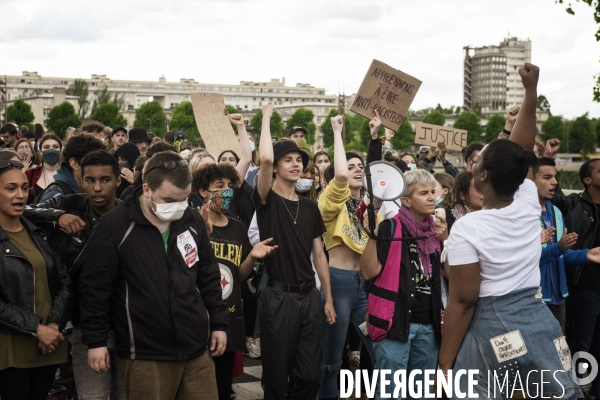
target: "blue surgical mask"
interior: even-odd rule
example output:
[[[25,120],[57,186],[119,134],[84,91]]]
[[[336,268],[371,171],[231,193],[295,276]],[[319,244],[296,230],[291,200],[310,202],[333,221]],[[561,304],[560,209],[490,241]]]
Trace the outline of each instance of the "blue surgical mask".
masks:
[[[435,205],[436,209],[443,201],[443,199],[439,196],[436,197]]]
[[[296,183],[296,191],[301,192],[299,193],[304,193],[310,190],[310,189],[314,184],[314,180],[312,179],[299,179]]]
[[[417,165],[415,164],[407,164],[409,169],[415,171],[413,170],[417,170]]]

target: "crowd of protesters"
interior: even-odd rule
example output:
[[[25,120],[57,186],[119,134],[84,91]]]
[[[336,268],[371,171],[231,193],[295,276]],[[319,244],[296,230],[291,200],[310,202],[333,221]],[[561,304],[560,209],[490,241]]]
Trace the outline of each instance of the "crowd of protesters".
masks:
[[[265,399],[337,399],[340,370],[351,365],[370,371],[437,369],[444,375],[464,369],[533,373],[554,370],[556,380],[545,385],[543,396],[562,394],[564,399],[600,395],[599,379],[584,394],[568,372],[572,367],[564,352],[590,352],[600,361],[600,159],[590,159],[579,168],[584,192],[565,196],[557,183],[555,156],[561,141],[535,142],[535,115],[539,69],[528,63],[519,71],[526,94],[521,106],[507,110],[507,123],[497,139],[488,144],[473,143],[462,150],[467,170],[461,172],[447,160],[445,144],[400,154],[391,149],[392,130],[379,138],[380,115],[370,120],[371,138],[366,156],[343,149],[343,116],[332,117],[334,149],[310,154],[303,127],[294,127],[281,140],[270,135],[273,105],[262,106],[262,128],[257,147],[240,114],[227,116],[237,130],[240,154],[228,149],[219,154],[191,148],[182,131],[168,132],[163,140],[141,128],[107,127],[93,120],[67,132],[64,140],[36,125],[34,134],[10,122],[0,128],[0,330],[0,400],[45,399],[63,364],[70,363],[79,399],[235,399],[232,379],[243,363],[242,353],[262,360],[262,383]],[[368,192],[362,181],[366,164],[384,159],[403,172],[404,192],[397,202],[384,201],[373,223],[359,208]],[[506,334],[527,350],[502,362],[494,353],[493,339]],[[485,398],[486,386],[478,385],[477,394]],[[445,172],[433,170],[437,160]],[[459,387],[466,392],[466,376]]]

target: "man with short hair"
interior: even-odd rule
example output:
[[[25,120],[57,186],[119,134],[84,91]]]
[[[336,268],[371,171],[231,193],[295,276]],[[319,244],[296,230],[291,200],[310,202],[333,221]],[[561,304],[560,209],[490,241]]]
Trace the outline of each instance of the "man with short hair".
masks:
[[[326,323],[333,324],[336,317],[331,293],[328,263],[324,253],[321,238],[325,228],[317,203],[296,195],[296,184],[309,160],[308,155],[300,150],[294,141],[285,140],[272,144],[270,132],[270,122],[274,109],[272,105],[262,106],[263,116],[260,143],[261,170],[253,197],[261,241],[273,237],[272,247],[278,245],[279,250],[264,259],[269,279],[261,295],[261,348],[263,364],[263,379],[265,387],[265,399],[285,399],[288,383],[288,376],[293,366],[297,377],[288,399],[300,400],[316,398],[319,389],[322,355],[322,318],[326,318]],[[316,288],[311,261],[311,252],[315,267],[321,283],[325,301],[323,306],[320,293]],[[275,180],[271,189],[273,176]]]
[[[133,143],[137,145],[141,155],[145,155],[148,148],[152,140],[149,137],[147,131],[143,128],[133,127],[129,132],[129,142]]]
[[[549,158],[542,157],[537,160],[537,164],[533,168],[533,180],[536,185],[542,213],[540,219],[541,230],[546,230],[548,241],[542,244],[542,255],[540,263],[542,298],[561,326],[564,334],[566,322],[565,303],[569,294],[567,282],[567,267],[583,265],[593,262],[600,262],[600,248],[591,249],[571,250],[570,247],[576,243],[578,236],[576,232],[566,233],[563,215],[557,207],[552,205],[551,201],[555,193],[557,185],[555,161]]]
[[[305,140],[306,135],[307,133],[306,129],[302,127],[296,126],[297,127],[292,127],[288,132],[287,136],[291,139],[294,140]]]
[[[122,380],[114,368],[111,374],[96,375],[87,365],[87,347],[81,343],[81,335],[78,286],[81,274],[82,259],[80,255],[85,246],[93,228],[103,215],[107,213],[121,202],[116,197],[116,191],[121,181],[119,167],[116,158],[103,150],[97,150],[86,155],[81,162],[82,186],[84,194],[58,195],[44,203],[26,208],[24,216],[34,223],[51,223],[54,227],[52,237],[61,256],[69,270],[75,291],[74,304],[72,311],[73,332],[72,337],[72,361],[76,385],[79,396],[84,399],[117,399],[126,400]],[[114,332],[108,332],[107,347],[112,365],[116,363],[114,347]]]
[[[5,143],[0,148],[12,148],[17,139],[18,128],[13,124],[9,123],[4,125],[0,129],[0,136]]]
[[[208,236],[205,223],[199,213],[186,205],[191,188],[191,174],[186,161],[174,152],[161,152],[148,159],[143,172],[143,184],[135,189],[134,193],[97,223],[84,251],[82,273],[80,282],[82,342],[88,346],[88,364],[95,373],[105,373],[111,366],[107,344],[109,328],[114,327],[117,354],[128,400],[195,399],[216,399],[217,394],[214,364],[211,358],[222,355],[227,341],[226,332],[229,311],[222,299],[221,277]]]
[[[127,141],[127,129],[123,127],[119,126],[112,130],[111,140],[113,144],[113,148],[109,150],[110,154],[114,154],[115,151],[122,145]]]
[[[589,352],[600,361],[600,346],[593,342],[600,334],[600,263],[591,262],[574,267],[568,268],[566,272],[570,295],[567,302],[567,337],[572,354],[582,351]],[[569,231],[578,233],[577,241],[572,249],[597,248],[600,244],[600,226],[598,222],[600,215],[600,158],[595,158],[587,161],[580,167],[579,173],[580,179],[585,188],[583,193],[566,196],[555,195],[552,202],[565,216],[565,226]],[[594,380],[596,398],[600,397],[600,376]]]
[[[64,146],[63,151],[63,157],[65,161],[59,167],[55,176],[55,181],[48,186],[34,201],[42,203],[59,194],[64,195],[76,193],[81,193],[83,189],[81,182],[81,169],[80,164],[83,158],[89,153],[96,150],[105,150],[105,147],[101,141],[95,137],[89,134],[74,135]]]
[[[484,148],[484,144],[475,142],[477,143],[472,143],[466,147],[462,150],[465,163],[466,163],[466,171],[472,171],[473,164],[477,162],[479,153]]]

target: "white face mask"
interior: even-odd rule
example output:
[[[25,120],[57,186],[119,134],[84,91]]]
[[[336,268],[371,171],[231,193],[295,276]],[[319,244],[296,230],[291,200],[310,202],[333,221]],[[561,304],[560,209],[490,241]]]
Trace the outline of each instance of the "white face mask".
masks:
[[[188,207],[187,199],[181,202],[163,203],[159,204],[154,202],[151,198],[152,194],[151,193],[150,198],[151,204],[156,208],[152,208],[154,213],[160,220],[168,222],[176,221],[180,219],[183,215],[185,211]]]
[[[250,141],[250,148],[251,152],[254,152],[255,150],[255,143],[252,141]]]
[[[301,192],[299,193],[304,193],[310,190],[310,189],[314,184],[314,180],[312,179],[299,179],[296,183],[296,191]]]

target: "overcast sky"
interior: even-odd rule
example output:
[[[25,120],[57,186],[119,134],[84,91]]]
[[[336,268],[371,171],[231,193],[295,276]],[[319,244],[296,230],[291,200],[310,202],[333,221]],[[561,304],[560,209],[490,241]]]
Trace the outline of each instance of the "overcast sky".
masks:
[[[93,74],[106,74],[110,79],[156,80],[163,74],[169,82],[191,77],[202,83],[236,84],[240,81],[267,81],[285,76],[288,86],[300,82],[326,88],[328,94],[355,93],[372,59],[376,58],[424,81],[411,108],[418,109],[437,105],[462,105],[464,46],[496,45],[508,35],[532,39],[532,62],[541,67],[539,93],[546,95],[552,105],[552,112],[569,118],[589,112],[591,116],[600,117],[600,104],[592,102],[593,76],[600,71],[600,46],[594,38],[597,27],[593,20],[591,8],[577,3],[575,16],[568,15],[554,0],[467,0],[354,0],[338,1],[316,0],[145,0],[141,1],[121,0],[88,1],[76,0],[0,0],[0,15],[4,16],[0,35],[0,73],[19,76],[22,71],[36,71],[44,76],[89,78]]]

